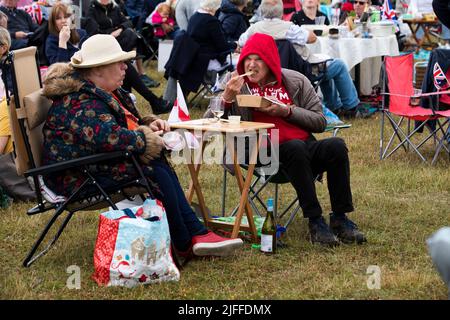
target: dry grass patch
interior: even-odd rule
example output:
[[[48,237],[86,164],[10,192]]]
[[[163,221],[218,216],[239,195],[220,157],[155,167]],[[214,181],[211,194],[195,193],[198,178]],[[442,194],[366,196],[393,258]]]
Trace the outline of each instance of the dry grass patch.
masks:
[[[368,243],[361,246],[342,246],[333,250],[311,245],[308,241],[307,221],[300,216],[295,219],[284,239],[288,246],[274,256],[266,256],[253,249],[248,242],[236,256],[224,259],[200,259],[192,261],[182,272],[181,280],[176,283],[165,283],[131,289],[98,287],[90,277],[93,271],[93,251],[98,221],[98,212],[76,213],[55,247],[30,268],[22,268],[21,263],[40,231],[48,221],[50,215],[27,216],[26,211],[32,204],[18,203],[0,212],[0,253],[2,257],[0,285],[0,299],[238,299],[242,298],[255,299],[447,299],[447,289],[435,271],[427,252],[425,241],[438,228],[450,224],[450,183],[449,158],[442,155],[435,167],[423,163],[412,153],[407,154],[400,149],[396,155],[384,161],[379,161],[379,116],[369,119],[352,121],[352,128],[344,130],[338,135],[346,140],[350,152],[352,176],[351,180],[356,211],[349,215],[367,235]],[[213,214],[220,214],[222,170],[219,166],[204,166],[200,178],[207,203]],[[65,270],[71,265],[78,265],[81,271],[81,290],[70,290],[65,286],[69,275]],[[367,268],[372,265],[378,266],[381,271],[381,289],[369,290]],[[327,220],[330,207],[325,176],[323,184],[317,183],[318,194]],[[232,177],[228,178],[227,211],[238,202],[239,193]],[[190,176],[185,166],[175,166],[181,182],[186,189]],[[281,202],[285,203],[294,193],[288,184],[281,187]],[[197,108],[190,111],[193,118],[201,117],[204,110]],[[144,114],[150,111],[139,97],[139,107]],[[270,186],[263,195],[265,199],[273,194]],[[161,74],[150,74],[165,84]],[[159,96],[164,85],[154,90]],[[432,153],[432,146],[428,146],[427,154]],[[319,134],[320,139],[330,134]]]

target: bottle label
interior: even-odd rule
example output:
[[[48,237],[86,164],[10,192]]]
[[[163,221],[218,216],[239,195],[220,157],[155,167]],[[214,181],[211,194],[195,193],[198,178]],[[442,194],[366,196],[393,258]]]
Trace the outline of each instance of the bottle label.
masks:
[[[272,253],[273,251],[273,239],[274,239],[273,235],[269,235],[261,234],[261,251],[265,252],[269,252]]]

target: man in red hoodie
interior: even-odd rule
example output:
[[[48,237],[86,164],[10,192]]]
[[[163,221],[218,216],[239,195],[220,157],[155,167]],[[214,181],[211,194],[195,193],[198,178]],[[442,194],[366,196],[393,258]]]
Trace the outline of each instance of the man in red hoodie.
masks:
[[[350,185],[350,170],[347,146],[342,139],[335,137],[316,141],[311,133],[324,131],[326,124],[320,100],[307,78],[295,71],[281,68],[279,55],[275,42],[272,37],[264,34],[256,33],[247,42],[243,48],[237,66],[237,71],[229,75],[222,97],[226,106],[227,113],[241,115],[241,120],[274,123],[279,135],[279,159],[297,193],[304,217],[309,218],[309,228],[312,242],[332,246],[339,245],[339,240],[345,243],[364,243],[366,239],[353,222],[347,218],[346,213],[353,211],[352,197]],[[326,171],[332,209],[329,227],[322,215],[322,209],[317,198],[314,181],[314,176]],[[273,104],[267,107],[255,108],[239,107],[235,101],[237,94],[249,94],[274,97],[286,105]],[[252,75],[241,77],[237,76],[250,71]]]

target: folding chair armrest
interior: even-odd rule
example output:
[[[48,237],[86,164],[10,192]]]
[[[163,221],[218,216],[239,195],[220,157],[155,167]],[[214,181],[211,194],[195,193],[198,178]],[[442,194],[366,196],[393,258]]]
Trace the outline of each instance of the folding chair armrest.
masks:
[[[26,176],[31,176],[46,175],[51,173],[58,172],[68,169],[93,164],[104,161],[121,158],[126,158],[132,155],[129,151],[117,151],[113,152],[103,153],[62,162],[44,166],[42,166],[28,170],[23,174]]]

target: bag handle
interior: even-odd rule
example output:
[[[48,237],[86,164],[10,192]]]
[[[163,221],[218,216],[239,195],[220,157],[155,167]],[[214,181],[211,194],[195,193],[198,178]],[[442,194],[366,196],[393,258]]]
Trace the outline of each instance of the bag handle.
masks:
[[[136,217],[132,210],[128,208],[126,208],[122,210],[129,218],[136,218]]]

